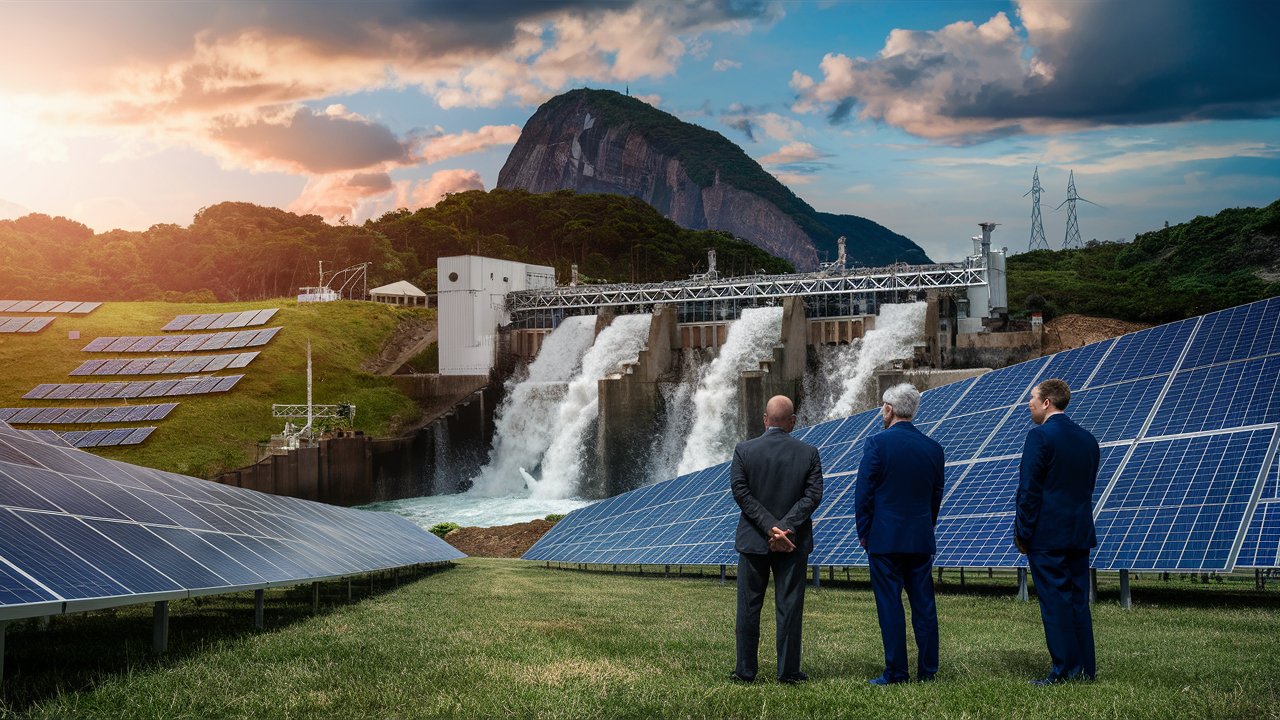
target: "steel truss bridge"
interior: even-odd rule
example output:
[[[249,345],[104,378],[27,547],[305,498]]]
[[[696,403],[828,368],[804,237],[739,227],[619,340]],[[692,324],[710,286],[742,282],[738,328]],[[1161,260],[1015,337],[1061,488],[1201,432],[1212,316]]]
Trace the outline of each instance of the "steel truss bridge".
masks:
[[[515,316],[536,311],[580,309],[610,306],[626,306],[707,301],[757,300],[793,296],[814,296],[956,288],[987,285],[987,268],[981,265],[955,264],[912,266],[900,264],[884,268],[801,274],[705,279],[644,284],[585,285],[513,292],[506,295],[506,309]]]

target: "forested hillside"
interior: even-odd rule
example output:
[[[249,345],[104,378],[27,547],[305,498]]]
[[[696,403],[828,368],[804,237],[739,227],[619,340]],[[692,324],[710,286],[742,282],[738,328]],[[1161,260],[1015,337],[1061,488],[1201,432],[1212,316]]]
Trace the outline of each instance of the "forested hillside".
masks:
[[[1186,223],[1138,235],[1132,243],[1091,243],[1082,249],[1027,252],[1008,258],[1009,301],[1014,312],[1043,309],[1049,314],[1073,313],[1153,323],[1168,322],[1280,294],[1280,200],[1266,207],[1226,209],[1212,217],[1200,216]]]
[[[162,223],[142,232],[116,231],[97,233],[75,221],[35,214],[0,224],[0,295],[13,298],[108,300],[249,300],[294,295],[300,286],[316,284],[320,259],[328,270],[370,261],[369,287],[405,278],[432,292],[437,257],[471,253],[556,266],[559,281],[567,281],[570,263],[579,263],[582,276],[597,281],[654,281],[680,278],[706,269],[706,250],[715,247],[721,273],[787,272],[791,265],[723,232],[685,230],[639,199],[612,195],[580,195],[568,191],[539,195],[522,191],[458,192],[429,209],[394,211],[358,226],[328,225],[321,218],[245,203],[223,203],[200,210],[188,227]]]

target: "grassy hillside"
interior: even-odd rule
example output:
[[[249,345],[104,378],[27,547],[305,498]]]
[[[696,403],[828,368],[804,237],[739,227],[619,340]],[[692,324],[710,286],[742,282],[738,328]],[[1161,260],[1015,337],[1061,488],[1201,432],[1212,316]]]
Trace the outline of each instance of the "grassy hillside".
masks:
[[[1037,689],[1026,682],[1047,672],[1049,661],[1037,603],[1015,601],[1012,573],[989,580],[971,572],[967,589],[959,590],[951,573],[938,592],[942,663],[935,683],[881,688],[867,686],[884,662],[875,608],[865,571],[854,571],[852,583],[837,582],[806,593],[803,666],[812,681],[794,688],[774,681],[773,611],[762,612],[760,676],[752,686],[728,683],[734,657],[734,586],[711,579],[641,577],[545,569],[541,564],[473,558],[396,589],[380,579],[380,594],[367,597],[368,582],[356,582],[357,604],[347,605],[345,584],[324,584],[321,615],[311,616],[309,589],[267,591],[265,633],[252,632],[253,593],[171,603],[170,655],[150,655],[151,611],[149,604],[96,615],[56,618],[48,632],[31,622],[10,626],[5,700],[0,700],[0,717],[59,718],[882,718],[1070,718],[1273,717],[1280,706],[1280,682],[1275,671],[1275,638],[1280,635],[1279,590],[1254,591],[1251,577],[1232,589],[1201,590],[1186,581],[1161,582],[1155,573],[1135,578],[1133,610],[1118,607],[1115,575],[1102,574],[1099,603],[1094,609],[1099,681]]]
[[[162,335],[161,327],[178,314],[217,313],[274,307],[281,308],[267,325],[284,327],[269,344],[258,349],[262,353],[244,370],[223,370],[217,375],[246,375],[230,392],[177,398],[136,398],[126,404],[180,403],[144,444],[138,446],[92,450],[103,456],[204,478],[254,461],[256,443],[281,430],[283,421],[271,418],[272,403],[306,403],[306,343],[312,341],[315,403],[351,402],[357,406],[355,428],[374,435],[387,435],[416,420],[420,412],[413,401],[397,391],[390,379],[361,372],[360,363],[377,352],[402,319],[416,313],[435,314],[434,310],[414,310],[364,302],[345,302],[299,305],[291,299],[239,303],[106,303],[87,316],[61,316],[36,336],[0,334],[0,407],[74,407],[127,403],[120,400],[21,400],[21,396],[38,384],[61,382],[104,382],[122,379],[116,376],[72,377],[68,374],[85,360],[115,357],[145,357],[82,352],[87,342],[99,336]],[[132,423],[45,427],[61,430],[140,426]],[[176,379],[182,375],[143,376],[139,379]],[[68,330],[80,330],[80,340],[68,340]]]
[[[1045,309],[1051,314],[1075,313],[1141,322],[1162,323],[1280,295],[1280,200],[1266,207],[1225,209],[1213,217],[1201,216],[1189,222],[1138,235],[1132,243],[1092,243],[1082,249],[1022,253],[1008,258],[1009,303],[1014,312]]]

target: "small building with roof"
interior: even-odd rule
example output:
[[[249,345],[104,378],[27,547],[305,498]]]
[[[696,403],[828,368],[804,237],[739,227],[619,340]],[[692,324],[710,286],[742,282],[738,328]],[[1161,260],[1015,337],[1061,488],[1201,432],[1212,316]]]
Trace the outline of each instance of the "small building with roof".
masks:
[[[427,307],[428,303],[427,294],[408,281],[403,280],[369,290],[370,300],[393,305]]]

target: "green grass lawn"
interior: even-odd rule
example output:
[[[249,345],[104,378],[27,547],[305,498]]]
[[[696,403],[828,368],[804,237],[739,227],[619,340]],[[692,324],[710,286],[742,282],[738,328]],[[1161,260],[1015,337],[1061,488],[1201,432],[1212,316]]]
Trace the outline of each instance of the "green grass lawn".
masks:
[[[271,418],[272,403],[306,403],[306,344],[310,338],[313,350],[314,401],[323,405],[347,401],[357,405],[355,428],[377,437],[393,433],[416,421],[421,412],[415,403],[397,390],[390,379],[361,371],[361,363],[378,352],[400,321],[416,314],[434,317],[436,310],[402,308],[370,302],[300,303],[284,298],[267,301],[201,304],[152,302],[106,303],[86,316],[61,316],[37,335],[0,335],[0,407],[75,407],[126,403],[118,400],[22,400],[22,395],[40,383],[104,382],[121,380],[115,376],[69,376],[84,360],[149,356],[145,354],[84,353],[81,348],[99,336],[163,335],[162,326],[180,314],[220,313],[274,307],[280,309],[267,325],[284,327],[267,346],[215,352],[261,351],[259,356],[244,370],[223,370],[217,375],[246,375],[230,392],[209,395],[129,400],[129,405],[174,401],[180,403],[143,445],[92,451],[105,457],[205,478],[255,461],[256,443],[283,429],[283,420]],[[107,428],[121,425],[46,426],[58,430]],[[182,375],[137,376],[133,379],[177,379]],[[69,330],[79,330],[80,339],[68,339]],[[168,353],[172,357],[189,356],[193,353]]]
[[[305,717],[1030,717],[1275,717],[1280,711],[1280,664],[1275,657],[1280,630],[1280,589],[1252,590],[1252,580],[1207,587],[1145,575],[1134,582],[1134,609],[1123,611],[1107,578],[1095,613],[1099,681],[1035,689],[1026,680],[1046,674],[1048,662],[1037,605],[1014,600],[1011,576],[971,577],[961,591],[951,571],[939,594],[942,652],[939,682],[873,689],[865,681],[881,671],[882,655],[874,607],[864,572],[809,593],[806,603],[804,667],[813,681],[795,688],[773,682],[772,613],[764,612],[761,681],[746,687],[725,681],[733,663],[734,588],[713,578],[665,577],[559,570],[516,560],[470,559],[395,588],[385,581],[371,597],[364,582],[357,582],[358,603],[346,604],[346,585],[328,584],[321,614],[312,617],[307,589],[269,592],[266,632],[252,631],[252,594],[173,603],[170,655],[150,657],[150,607],[55,619],[48,631],[31,622],[9,628],[5,716],[142,718]]]

